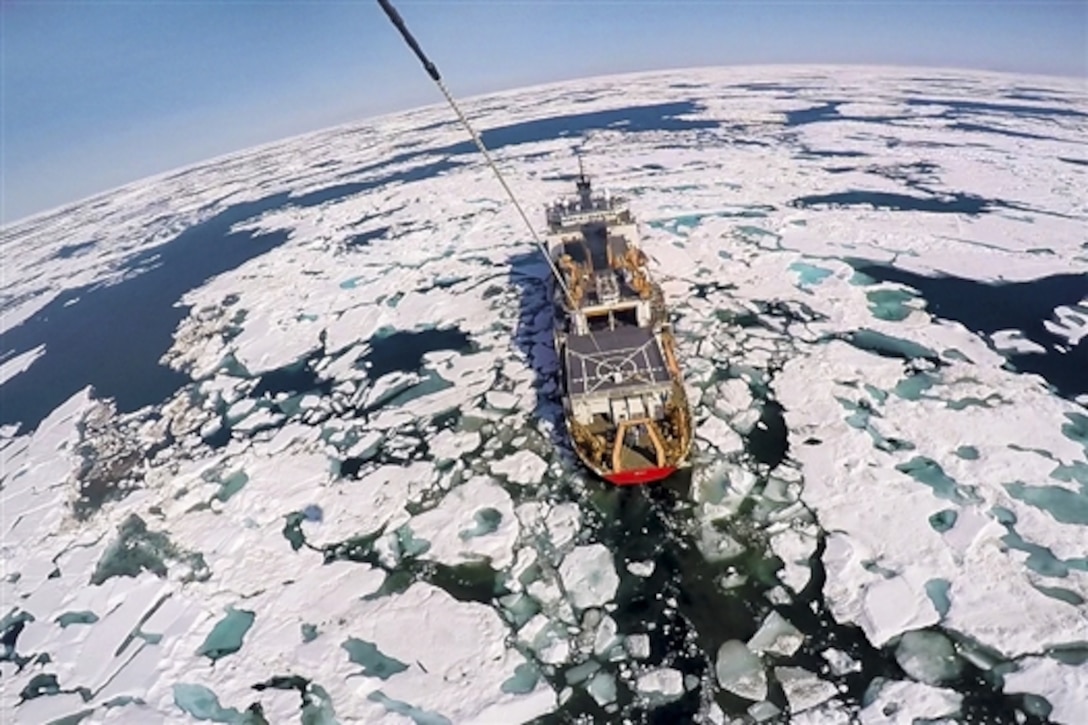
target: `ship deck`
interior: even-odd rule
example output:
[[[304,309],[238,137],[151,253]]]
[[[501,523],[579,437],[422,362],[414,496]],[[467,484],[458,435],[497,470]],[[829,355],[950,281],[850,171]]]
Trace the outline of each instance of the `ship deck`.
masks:
[[[569,395],[579,395],[609,392],[625,388],[658,387],[671,381],[662,352],[651,328],[623,326],[615,329],[598,331],[590,335],[572,335],[567,338],[565,364]]]
[[[573,260],[588,267],[595,272],[610,270],[608,255],[610,249],[613,256],[621,257],[627,253],[630,245],[626,237],[609,233],[605,226],[597,226],[581,230],[581,238],[564,242],[562,246],[562,253],[570,255]]]

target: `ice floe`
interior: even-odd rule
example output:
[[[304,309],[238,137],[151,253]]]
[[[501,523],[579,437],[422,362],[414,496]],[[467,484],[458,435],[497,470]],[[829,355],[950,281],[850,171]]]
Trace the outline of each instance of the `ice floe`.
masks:
[[[1085,90],[1074,80],[912,69],[772,68],[678,70],[521,89],[465,101],[527,208],[565,191],[577,147],[597,180],[630,196],[671,305],[700,438],[690,491],[617,491],[587,478],[563,445],[545,276],[517,216],[442,105],[287,139],[134,184],[6,227],[0,450],[3,515],[3,708],[20,722],[240,720],[276,722],[523,722],[542,715],[612,721],[650,719],[653,710],[694,721],[897,722],[942,718],[1083,720],[1088,460],[1088,391],[1075,371],[1085,346]],[[143,285],[171,291],[156,320],[122,316],[148,300]],[[64,347],[82,330],[113,341],[107,355]]]

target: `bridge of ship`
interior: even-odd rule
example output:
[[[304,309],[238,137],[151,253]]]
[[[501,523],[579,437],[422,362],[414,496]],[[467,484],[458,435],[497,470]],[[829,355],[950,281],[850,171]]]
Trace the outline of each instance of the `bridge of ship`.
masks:
[[[563,235],[553,247],[553,258],[557,260],[566,255],[586,272],[590,283],[581,304],[586,314],[591,316],[595,313],[592,308],[605,305],[614,306],[620,301],[629,302],[631,307],[640,297],[625,275],[618,274],[612,263],[627,254],[631,246],[627,238],[619,234],[610,234],[606,225],[602,223],[588,225],[580,229],[576,235]]]

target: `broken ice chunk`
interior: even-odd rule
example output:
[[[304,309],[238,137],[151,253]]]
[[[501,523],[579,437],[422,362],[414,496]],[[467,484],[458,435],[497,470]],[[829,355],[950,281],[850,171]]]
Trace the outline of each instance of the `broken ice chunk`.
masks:
[[[716,669],[717,678],[722,687],[750,700],[761,701],[767,696],[767,681],[761,660],[744,643],[737,640],[730,640],[721,645],[717,654]]]
[[[661,668],[646,672],[638,677],[636,687],[639,692],[657,701],[667,701],[675,699],[681,695],[684,691],[682,674],[677,670],[669,668]]]
[[[626,567],[629,572],[640,577],[649,577],[653,572],[655,568],[655,562],[651,560],[647,561],[636,561],[628,562]]]
[[[963,663],[956,653],[953,643],[944,635],[938,632],[922,630],[907,632],[903,634],[896,648],[895,657],[899,664],[910,677],[927,684],[937,684],[957,678],[962,671]]]
[[[645,634],[631,634],[625,640],[625,647],[628,653],[635,659],[645,659],[649,657],[651,650],[649,637]]]
[[[863,698],[865,705],[860,714],[861,725],[910,725],[923,719],[935,719],[953,716],[959,712],[963,696],[955,691],[935,688],[924,684],[907,681],[888,681],[877,677],[870,685]]]
[[[475,431],[457,432],[450,430],[442,430],[428,441],[428,448],[436,463],[440,464],[452,462],[479,448],[481,441],[479,433]]]
[[[485,393],[485,404],[490,408],[502,412],[508,412],[516,409],[520,401],[519,397],[511,393],[493,390]]]
[[[700,534],[697,544],[700,551],[708,562],[713,563],[721,562],[736,558],[744,553],[745,547],[722,530],[711,521],[704,521],[700,529]]]
[[[559,568],[560,575],[573,606],[579,609],[595,606],[602,606],[613,599],[619,584],[619,578],[615,569],[611,552],[602,543],[576,547],[566,556]]]
[[[593,649],[595,655],[600,656],[604,656],[616,645],[620,642],[617,632],[617,626],[615,620],[606,615],[602,618],[595,635]]]
[[[567,683],[571,685],[576,685],[583,682],[601,668],[600,664],[593,660],[588,660],[569,669],[564,674]]]
[[[413,372],[393,371],[378,378],[366,394],[362,407],[369,409],[375,409],[385,404],[401,393],[422,381],[423,377]]]
[[[558,550],[574,539],[577,534],[581,524],[581,516],[579,506],[573,503],[565,503],[554,506],[545,517],[545,523],[547,527],[551,544]]]
[[[852,672],[860,671],[862,665],[841,649],[829,648],[822,653],[823,658],[828,662],[831,672],[836,675],[843,675]]]
[[[774,552],[783,562],[783,568],[779,573],[779,577],[782,582],[795,592],[801,592],[811,579],[811,572],[809,562],[816,550],[818,538],[808,532],[792,528],[788,528],[772,536],[771,545]]]
[[[759,629],[748,642],[747,646],[753,653],[760,654],[766,652],[788,656],[794,654],[803,642],[804,638],[801,632],[776,611],[772,611],[763,622]]]
[[[505,477],[512,483],[526,485],[539,483],[548,467],[545,461],[536,454],[528,450],[521,450],[494,463],[491,468],[493,474]]]
[[[790,667],[779,667],[774,669],[776,677],[782,686],[790,706],[790,714],[796,714],[812,708],[835,696],[839,692],[833,683],[820,679],[817,675],[802,668]]]
[[[518,633],[518,639],[528,645],[537,655],[541,662],[548,664],[557,664],[565,661],[569,654],[570,648],[565,628],[551,621],[544,615],[538,614],[529,621]]]
[[[723,454],[740,453],[744,448],[744,442],[740,435],[733,430],[726,422],[719,417],[711,415],[699,425],[698,432],[699,437],[714,446]]]
[[[596,673],[586,686],[587,692],[591,695],[598,704],[603,706],[614,701],[616,697],[616,686],[614,677],[606,672],[602,672]]]
[[[897,635],[905,631],[936,624],[940,617],[932,602],[922,587],[902,576],[878,579],[865,588],[863,610],[860,623],[874,645],[881,646]],[[913,578],[913,572],[906,573]]]
[[[763,701],[752,705],[748,709],[748,714],[757,722],[763,722],[768,721],[780,714],[780,709],[775,705],[768,701]]]

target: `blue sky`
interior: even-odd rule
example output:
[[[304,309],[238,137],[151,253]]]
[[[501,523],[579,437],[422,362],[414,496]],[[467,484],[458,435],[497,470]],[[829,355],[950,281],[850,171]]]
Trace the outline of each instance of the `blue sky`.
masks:
[[[373,0],[111,0],[9,2],[0,2],[0,156],[2,163],[0,221],[8,222],[142,177],[257,144],[332,125],[442,100]],[[1088,77],[1088,0],[946,0],[817,2],[805,0],[393,0],[456,94],[462,96],[541,82],[617,72],[691,66],[778,63],[845,63],[940,66]]]

